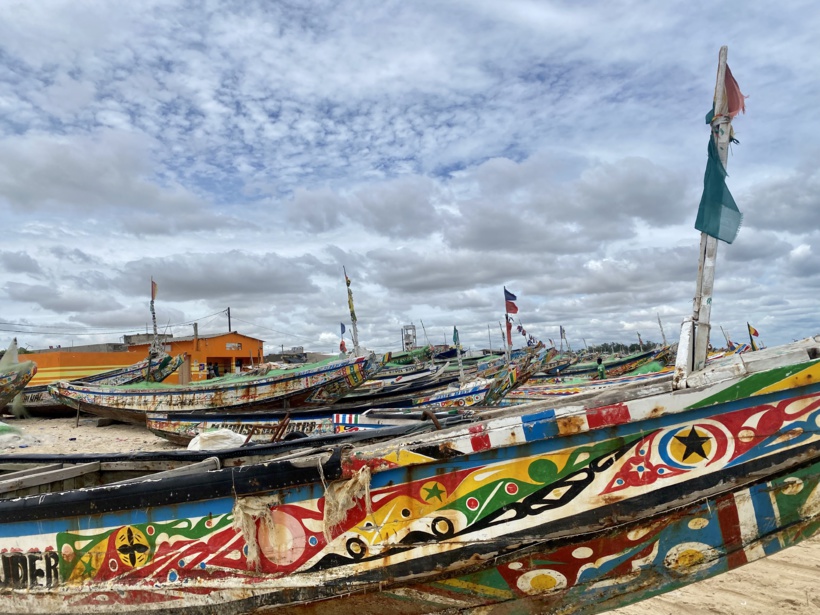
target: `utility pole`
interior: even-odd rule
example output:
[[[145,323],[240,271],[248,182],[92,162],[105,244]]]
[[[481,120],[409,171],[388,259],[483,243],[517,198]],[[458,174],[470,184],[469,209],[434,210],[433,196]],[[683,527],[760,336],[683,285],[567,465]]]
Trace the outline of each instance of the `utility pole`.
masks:
[[[231,309],[229,306],[227,309],[228,329],[228,333],[232,332],[231,321]]]

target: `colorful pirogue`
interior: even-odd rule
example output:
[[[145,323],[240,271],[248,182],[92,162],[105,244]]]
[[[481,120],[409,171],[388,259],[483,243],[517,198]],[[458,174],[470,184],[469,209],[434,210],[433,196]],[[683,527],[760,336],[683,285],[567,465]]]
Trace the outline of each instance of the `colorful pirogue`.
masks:
[[[0,409],[2,409],[17,396],[18,396],[37,371],[36,364],[31,361],[18,362],[17,349],[17,343],[15,339],[0,359]]]
[[[353,388],[361,384],[380,369],[390,355],[373,355],[366,357],[353,357],[310,364],[289,369],[269,369],[249,375],[233,375],[181,385],[168,385],[160,383],[145,383],[123,386],[111,386],[64,382],[49,385],[49,391],[54,398],[67,406],[107,418],[145,425],[145,414],[150,411],[183,412],[212,409],[258,409],[321,405],[335,402]]]
[[[426,612],[450,609],[459,598],[466,605],[541,601],[557,611],[574,609],[582,589],[616,602],[628,602],[780,550],[820,529],[820,337],[723,361],[691,376],[694,388],[633,399],[615,390],[581,406],[541,407],[537,404],[499,411],[481,422],[351,447],[331,447],[239,467],[0,501],[1,612],[71,612],[116,613],[149,610],[200,613],[247,612],[264,605],[294,606],[335,597],[339,600],[310,605],[331,612],[350,601],[358,612],[380,612],[383,602],[367,603],[367,592],[380,591],[394,602],[424,593]],[[419,612],[420,604],[410,600],[401,611]],[[592,611],[598,604],[584,600],[584,609]]]
[[[140,382],[162,382],[182,365],[185,359],[185,355],[181,354],[172,357],[164,352],[157,356],[151,356],[132,365],[103,372],[68,381],[75,384],[79,383],[111,386],[129,384]],[[66,409],[65,405],[59,403],[48,391],[48,384],[27,387],[23,392],[23,403],[27,410],[39,416],[53,414],[55,410]]]

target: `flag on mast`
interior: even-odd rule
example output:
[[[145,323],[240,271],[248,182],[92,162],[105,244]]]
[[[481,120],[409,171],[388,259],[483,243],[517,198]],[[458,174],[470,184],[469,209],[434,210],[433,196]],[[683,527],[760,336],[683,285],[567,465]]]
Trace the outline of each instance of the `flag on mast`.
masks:
[[[710,134],[709,140],[707,164],[704,179],[704,186],[695,225],[696,229],[710,236],[730,244],[736,239],[742,223],[742,216],[726,184],[727,173],[719,154],[716,142],[717,134]],[[706,124],[713,124],[713,133],[720,123],[720,132],[728,131],[730,141],[734,141],[731,119],[741,112],[745,113],[745,97],[742,93],[727,64],[723,84],[717,83],[715,100],[722,100],[721,108],[717,109],[714,102],[711,110],[706,116]],[[722,86],[723,92],[718,91]]]
[[[512,320],[509,316],[505,315],[506,323],[507,343],[510,348],[512,347]]]
[[[453,336],[453,342],[454,346],[458,347],[460,344],[460,340],[458,331],[456,327],[454,325]]]
[[[747,326],[750,338],[751,348],[752,351],[755,351],[759,349],[753,337],[759,337],[759,332],[747,322]]]
[[[517,300],[517,296],[510,292],[504,286],[505,306],[505,312],[509,314],[518,314],[518,306],[513,302]]]
[[[157,295],[157,292],[158,288],[156,282],[151,277],[151,301],[154,301]]]
[[[340,323],[341,335],[343,337],[346,331],[346,328],[344,323]]]

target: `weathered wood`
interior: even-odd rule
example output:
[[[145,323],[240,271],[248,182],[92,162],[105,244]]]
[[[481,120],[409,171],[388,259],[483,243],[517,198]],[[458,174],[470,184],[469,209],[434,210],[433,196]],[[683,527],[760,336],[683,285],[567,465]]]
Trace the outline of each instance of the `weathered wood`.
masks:
[[[220,461],[217,457],[211,457],[199,462],[190,464],[178,468],[170,469],[165,471],[125,480],[110,484],[111,486],[116,485],[123,485],[141,482],[148,480],[157,480],[172,477],[184,476],[198,474],[214,470],[219,470],[221,466]]]
[[[6,467],[15,470],[2,476],[3,481],[16,479],[26,476],[59,469],[63,467],[63,463],[54,463],[56,464],[39,465],[29,468],[19,469],[19,466],[15,466],[8,463]],[[5,469],[0,466],[0,470]]]
[[[697,325],[695,336],[695,348],[693,369],[697,371],[705,365],[709,344],[710,322],[717,252],[717,239],[702,233],[701,250],[698,281],[696,291],[694,313]],[[724,45],[720,50],[714,100],[715,106],[715,116],[711,122],[712,136],[715,140],[722,165],[726,168],[728,156],[728,146],[731,130],[721,128],[721,122],[725,121],[724,110],[726,103],[725,79],[728,48]]]
[[[30,474],[18,478],[8,479],[0,481],[0,493],[6,493],[20,489],[42,485],[75,477],[88,473],[100,471],[100,462],[92,462],[64,468]]]

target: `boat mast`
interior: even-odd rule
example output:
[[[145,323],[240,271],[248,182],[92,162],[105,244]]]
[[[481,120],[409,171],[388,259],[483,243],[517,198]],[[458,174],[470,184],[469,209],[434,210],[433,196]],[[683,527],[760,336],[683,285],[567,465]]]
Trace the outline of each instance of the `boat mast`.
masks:
[[[351,287],[350,289],[351,282],[346,273],[346,269],[343,267],[348,297],[348,302],[351,319],[352,328],[352,335],[354,346],[354,356],[361,356],[360,349],[358,341],[357,320],[354,308],[353,297]]]
[[[663,345],[665,347],[668,345],[667,342],[659,313],[657,315],[660,331],[662,335]]]
[[[685,320],[682,327],[673,385],[676,389],[685,386],[685,378],[692,372],[704,368],[709,342],[710,322],[717,250],[717,239],[702,231],[700,246],[698,275],[694,300],[692,317]],[[715,141],[720,161],[725,169],[727,165],[728,151],[731,135],[731,118],[728,113],[725,83],[728,47],[723,45],[720,49],[714,99],[714,115],[711,122],[711,136]]]

